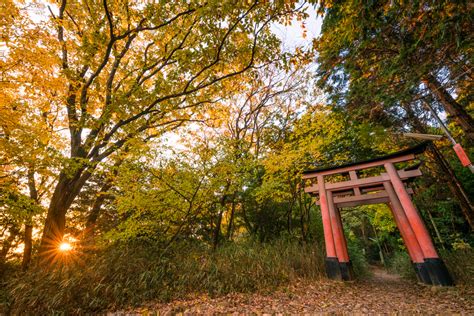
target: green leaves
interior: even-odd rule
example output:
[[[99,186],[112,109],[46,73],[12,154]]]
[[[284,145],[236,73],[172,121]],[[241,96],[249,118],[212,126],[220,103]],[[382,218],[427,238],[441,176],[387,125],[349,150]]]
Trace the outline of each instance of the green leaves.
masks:
[[[441,74],[446,77],[447,72],[457,73],[456,69],[464,64],[467,51],[459,46],[461,42],[469,40],[467,33],[472,23],[466,2],[456,3],[425,1],[390,5],[377,2],[365,2],[339,1],[329,7],[324,19],[321,37],[317,41],[315,47],[318,55],[317,59],[320,64],[319,73],[319,85],[325,88],[336,105],[345,105],[353,110],[359,110],[365,115],[372,114],[377,106],[382,106],[388,116],[391,107],[400,106],[400,102],[413,102],[417,95],[425,93],[419,83],[426,74]],[[448,25],[451,31],[445,32]],[[378,117],[368,117],[376,120]]]
[[[8,219],[21,225],[22,223],[31,224],[32,216],[39,214],[43,211],[42,207],[37,204],[37,202],[28,197],[21,193],[14,187],[10,187],[2,186],[0,189],[0,210],[2,210],[2,214],[1,218],[5,225],[4,227],[8,226],[6,222]]]

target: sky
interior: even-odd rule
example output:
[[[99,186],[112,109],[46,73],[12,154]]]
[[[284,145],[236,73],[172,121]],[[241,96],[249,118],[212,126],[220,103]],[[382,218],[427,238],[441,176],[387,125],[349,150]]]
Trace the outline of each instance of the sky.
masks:
[[[313,6],[307,5],[305,9],[309,16],[303,21],[297,21],[295,18],[290,25],[285,25],[278,23],[274,23],[270,26],[273,33],[278,36],[282,43],[282,49],[285,51],[292,52],[297,47],[307,48],[311,46],[313,39],[319,36],[321,31],[322,18],[316,14],[316,10]],[[49,18],[48,14],[45,14],[46,10],[46,3],[39,2],[33,3],[35,4],[29,7],[29,13],[31,18],[36,22]],[[5,57],[3,54],[7,53],[6,45],[0,39],[0,58]],[[176,145],[177,139],[176,135],[168,135],[168,142]],[[306,37],[303,37],[303,30],[302,26],[303,22],[306,27]]]
[[[303,21],[297,21],[295,18],[290,25],[285,25],[278,23],[274,23],[270,26],[273,33],[277,35],[282,42],[282,46],[283,50],[292,52],[297,47],[308,47],[312,45],[312,40],[321,34],[322,17],[316,15],[316,9],[312,6],[307,6],[305,11],[309,14],[308,18]],[[182,149],[186,149],[186,145],[180,144],[180,136],[176,133],[172,132],[166,134],[165,139],[166,144],[176,150]],[[303,37],[303,32],[302,23],[304,23],[306,27],[306,38]],[[197,124],[194,125],[198,128]]]
[[[322,17],[316,15],[316,9],[312,6],[307,6],[306,11],[309,15],[307,19],[303,21],[298,21],[297,22],[295,18],[290,25],[286,26],[282,24],[277,23],[271,24],[271,29],[280,39],[285,50],[293,50],[296,46],[301,46],[305,47],[312,44],[312,40],[320,35],[321,31]],[[303,30],[301,26],[302,23],[306,24],[307,34],[306,38],[303,38]]]
[[[271,26],[271,30],[279,37],[282,42],[282,45],[285,51],[290,51],[299,46],[307,47],[311,44],[313,39],[319,36],[321,31],[322,18],[316,14],[314,6],[306,5],[306,12],[310,15],[305,21],[296,21],[295,18],[291,24],[286,26],[278,23],[273,23]],[[45,15],[46,9],[46,4],[40,1],[29,7],[29,13],[34,22],[38,22],[49,17]],[[0,57],[7,49],[6,44],[0,40]],[[307,34],[306,38],[303,38],[303,34],[302,23],[306,24]]]

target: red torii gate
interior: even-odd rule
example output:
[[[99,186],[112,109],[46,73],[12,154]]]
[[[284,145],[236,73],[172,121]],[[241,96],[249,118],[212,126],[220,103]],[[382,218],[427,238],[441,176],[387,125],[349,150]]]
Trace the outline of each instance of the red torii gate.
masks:
[[[370,204],[388,203],[396,223],[406,246],[419,280],[424,283],[445,286],[454,284],[443,261],[438,255],[431,238],[423,222],[410,197],[414,190],[406,186],[406,182],[414,177],[421,176],[421,172],[418,167],[401,170],[397,170],[394,164],[413,160],[426,149],[428,143],[424,143],[414,147],[382,157],[360,162],[322,169],[308,170],[303,173],[303,179],[309,181],[309,186],[304,187],[306,192],[320,199],[316,203],[320,205],[321,210],[326,250],[326,274],[330,279],[349,280],[354,279],[340,215],[339,208]],[[366,169],[382,167],[386,170],[379,175],[363,178],[359,178],[357,173]],[[348,177],[350,179],[332,183],[326,181],[327,177],[336,175]]]

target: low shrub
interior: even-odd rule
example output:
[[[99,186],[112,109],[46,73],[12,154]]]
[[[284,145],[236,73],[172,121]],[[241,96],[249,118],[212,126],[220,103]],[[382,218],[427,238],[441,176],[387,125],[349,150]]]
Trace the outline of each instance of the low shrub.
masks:
[[[97,312],[137,305],[150,300],[166,301],[186,296],[190,293],[207,293],[213,296],[234,292],[250,292],[268,289],[284,284],[297,278],[319,278],[324,272],[323,255],[315,245],[309,244],[302,245],[295,242],[280,241],[269,244],[251,242],[240,244],[228,243],[214,252],[200,243],[189,243],[176,245],[165,254],[159,246],[147,243],[137,244],[117,245],[104,249],[79,255],[58,266],[52,270],[46,270],[34,266],[26,273],[17,273],[10,276],[6,283],[10,311],[16,314],[29,313],[60,313],[75,314]]]
[[[349,255],[353,268],[355,277],[358,279],[365,278],[370,275],[369,266],[367,259],[363,251],[363,247],[358,239],[348,239],[348,249]]]
[[[474,285],[474,249],[460,249],[456,250],[443,250],[439,252],[452,276],[456,284],[470,285]],[[406,252],[397,252],[390,258],[389,265],[389,270],[402,276],[416,281],[416,277],[410,258]]]
[[[415,280],[417,279],[414,268],[411,261],[410,257],[406,251],[397,251],[388,258],[387,266],[389,271],[395,274],[397,274],[403,277],[411,280]]]
[[[448,251],[441,251],[440,254],[452,275],[456,284],[470,285],[473,286],[474,284],[474,249],[470,248],[460,249]]]

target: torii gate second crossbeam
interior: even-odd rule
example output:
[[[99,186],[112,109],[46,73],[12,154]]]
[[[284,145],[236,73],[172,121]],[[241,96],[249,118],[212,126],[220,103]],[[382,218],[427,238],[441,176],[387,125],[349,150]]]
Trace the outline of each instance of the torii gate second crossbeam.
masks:
[[[305,188],[306,192],[318,198],[317,204],[321,207],[322,218],[326,250],[326,273],[330,279],[349,280],[354,279],[340,215],[339,208],[361,205],[385,203],[389,205],[413,264],[419,281],[428,284],[448,286],[454,284],[444,263],[437,253],[431,238],[423,222],[410,197],[414,192],[405,184],[409,180],[422,174],[418,168],[413,169],[397,170],[394,164],[413,160],[426,149],[427,143],[423,143],[415,147],[389,155],[370,160],[317,170],[308,170],[303,173],[303,179],[311,183]],[[382,167],[386,170],[379,175],[360,179],[357,174],[365,169]],[[332,183],[326,181],[328,176],[342,175],[349,176],[349,180]]]

